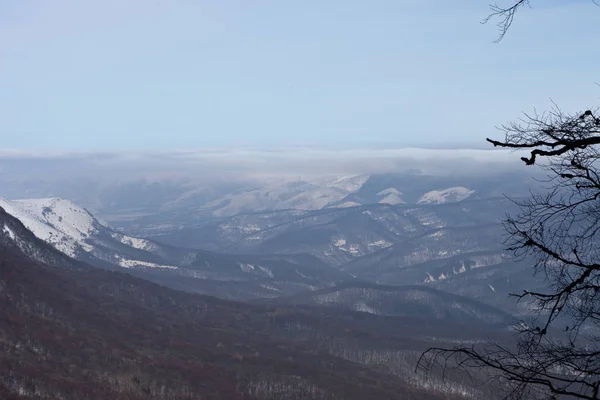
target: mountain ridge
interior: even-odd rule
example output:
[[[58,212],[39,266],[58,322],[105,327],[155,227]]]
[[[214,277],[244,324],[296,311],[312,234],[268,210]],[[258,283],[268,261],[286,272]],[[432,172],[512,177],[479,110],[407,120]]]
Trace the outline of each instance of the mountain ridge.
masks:
[[[463,321],[484,321],[488,323],[509,325],[514,319],[510,313],[471,298],[446,292],[432,287],[421,285],[412,285],[392,286],[363,281],[344,282],[335,286],[291,296],[257,300],[257,303],[276,305],[304,305],[323,306],[387,316],[408,316],[426,318],[436,318],[440,320]]]
[[[24,225],[34,229],[35,235],[66,255],[101,268],[117,270],[128,270],[131,274],[182,290],[204,293],[232,299],[246,299],[256,297],[269,297],[325,287],[352,278],[349,274],[333,269],[313,256],[290,254],[285,255],[265,254],[260,255],[230,254],[221,254],[204,250],[179,248],[150,240],[132,237],[113,230],[107,225],[99,223],[92,214],[67,200],[50,198],[8,202],[2,199],[2,204],[7,205],[14,216],[23,220]]]

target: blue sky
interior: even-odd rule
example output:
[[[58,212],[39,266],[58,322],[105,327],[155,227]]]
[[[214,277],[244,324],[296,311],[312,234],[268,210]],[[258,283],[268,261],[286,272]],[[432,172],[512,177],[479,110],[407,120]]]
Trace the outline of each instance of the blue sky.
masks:
[[[521,111],[548,109],[552,99],[569,112],[600,104],[599,71],[600,9],[590,1],[531,1],[533,9],[523,9],[503,42],[494,44],[497,33],[494,24],[480,25],[480,20],[488,14],[487,2],[468,0],[445,1],[437,0],[237,0],[97,0],[0,1],[0,148],[35,149],[172,149],[218,147],[345,146],[434,146],[452,144],[480,146],[486,136],[500,135],[493,127],[519,116]]]

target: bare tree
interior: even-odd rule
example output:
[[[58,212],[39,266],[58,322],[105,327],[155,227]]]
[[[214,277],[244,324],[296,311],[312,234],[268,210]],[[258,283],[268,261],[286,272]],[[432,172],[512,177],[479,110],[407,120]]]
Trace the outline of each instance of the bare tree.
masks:
[[[515,344],[488,343],[484,345],[451,349],[431,348],[422,355],[417,367],[429,371],[440,365],[444,368],[456,368],[491,376],[491,381],[503,390],[506,398],[527,399],[539,398],[550,399],[567,398],[600,399],[600,167],[598,163],[600,138],[600,115],[596,109],[567,115],[556,107],[549,112],[524,116],[521,120],[502,127],[506,137],[502,140],[487,139],[493,146],[528,152],[521,160],[527,165],[540,167],[547,172],[547,194],[532,193],[528,200],[517,202],[521,213],[506,219],[505,228],[508,235],[506,246],[518,259],[530,261],[536,274],[541,274],[547,281],[547,291],[526,291],[512,295],[520,301],[532,301],[536,311],[531,319],[521,321],[515,327],[518,332]],[[518,9],[529,3],[525,0],[520,0],[508,8],[492,7],[492,13],[486,21],[499,17],[500,41],[509,28]]]
[[[436,363],[442,361],[445,367],[469,369],[483,367],[494,371],[496,380],[507,392],[507,397],[528,399],[537,397],[550,399],[552,395],[563,395],[583,399],[599,399],[600,381],[600,173],[597,162],[600,157],[597,146],[600,142],[600,119],[590,110],[574,115],[567,115],[557,109],[542,115],[527,116],[520,122],[505,126],[506,135],[503,141],[487,140],[495,146],[528,150],[529,155],[521,159],[528,165],[536,165],[548,172],[548,194],[532,194],[528,200],[517,202],[521,213],[504,221],[508,236],[506,246],[518,258],[532,261],[536,273],[545,275],[549,290],[544,292],[528,291],[514,295],[521,301],[532,301],[536,306],[537,313],[531,321],[522,321],[517,327],[519,333],[515,347],[492,343],[479,347],[428,350],[420,360],[419,367],[429,369]]]

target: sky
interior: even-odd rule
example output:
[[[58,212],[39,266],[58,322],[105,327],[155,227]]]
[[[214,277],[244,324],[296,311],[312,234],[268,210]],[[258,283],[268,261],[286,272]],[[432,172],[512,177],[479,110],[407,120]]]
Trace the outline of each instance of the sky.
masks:
[[[600,104],[599,72],[600,8],[587,0],[558,1],[534,0],[516,16],[514,25],[501,43],[493,43],[499,33],[493,23],[480,24],[489,11],[486,1],[394,0],[216,0],[56,0],[50,1],[0,0],[0,148],[28,150],[162,150],[248,147],[273,148],[308,146],[335,148],[374,147],[485,147],[485,137],[502,135],[494,127],[519,117],[520,113],[548,109],[554,101],[565,110],[575,112]]]

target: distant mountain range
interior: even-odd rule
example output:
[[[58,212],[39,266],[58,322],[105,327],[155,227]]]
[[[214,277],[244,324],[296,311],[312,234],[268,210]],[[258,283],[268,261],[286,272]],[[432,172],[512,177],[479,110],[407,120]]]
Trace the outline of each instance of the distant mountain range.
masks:
[[[109,180],[102,180],[67,178],[54,181],[10,179],[1,176],[2,196],[10,199],[60,197],[69,199],[92,212],[115,227],[135,236],[148,236],[150,230],[183,227],[244,213],[264,212],[293,209],[306,211],[374,204],[438,204],[473,199],[526,195],[534,183],[529,175],[517,172],[480,171],[476,174],[448,175],[428,175],[417,172],[412,173],[341,175],[328,174],[325,168],[320,176],[296,177],[291,176],[274,178],[258,176],[254,178],[195,180],[191,178],[154,177],[125,179],[119,176]],[[212,175],[212,171],[197,171],[201,175]]]
[[[119,232],[69,200],[50,198],[15,201],[1,200],[1,206],[18,219],[38,237],[69,256],[105,269],[126,270],[130,273],[177,289],[213,295],[222,298],[243,300],[284,297],[309,291],[331,288],[346,282],[369,282],[387,285],[423,285],[472,298],[517,314],[530,312],[526,303],[515,303],[507,294],[528,287],[541,287],[542,283],[534,279],[526,265],[509,261],[501,246],[502,231],[500,219],[513,203],[503,198],[464,201],[444,204],[398,205],[380,204],[310,211],[287,210],[239,215],[203,224],[195,228],[185,228],[148,239],[142,239]]]

